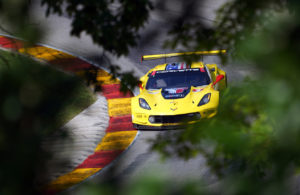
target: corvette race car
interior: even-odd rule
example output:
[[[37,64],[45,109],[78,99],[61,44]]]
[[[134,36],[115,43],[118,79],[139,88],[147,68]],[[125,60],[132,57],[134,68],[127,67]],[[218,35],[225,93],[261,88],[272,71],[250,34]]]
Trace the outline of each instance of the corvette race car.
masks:
[[[164,129],[177,127],[184,121],[194,122],[202,118],[210,118],[216,115],[219,102],[219,90],[226,88],[227,83],[226,74],[223,70],[219,69],[216,64],[205,64],[201,61],[189,64],[182,62],[169,63],[158,65],[154,68],[148,71],[144,76],[140,78],[140,94],[132,98],[131,101],[132,123],[136,129]],[[171,57],[183,55],[213,55],[227,52],[224,50],[218,50],[216,51],[194,52],[143,56],[142,60],[156,59],[165,57]]]

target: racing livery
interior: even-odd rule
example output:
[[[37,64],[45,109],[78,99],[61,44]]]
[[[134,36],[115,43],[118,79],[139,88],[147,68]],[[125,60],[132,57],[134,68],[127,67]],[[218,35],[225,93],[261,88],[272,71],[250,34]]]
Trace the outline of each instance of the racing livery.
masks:
[[[226,73],[222,70],[218,68],[216,64],[204,64],[202,61],[189,64],[183,62],[169,63],[158,65],[154,68],[150,70],[144,76],[140,78],[140,94],[131,99],[132,123],[136,129],[157,129],[172,128],[179,125],[184,121],[192,122],[204,118],[210,118],[216,115],[219,102],[219,90],[226,88]],[[152,54],[149,58],[154,59],[158,59],[159,55],[154,58]]]

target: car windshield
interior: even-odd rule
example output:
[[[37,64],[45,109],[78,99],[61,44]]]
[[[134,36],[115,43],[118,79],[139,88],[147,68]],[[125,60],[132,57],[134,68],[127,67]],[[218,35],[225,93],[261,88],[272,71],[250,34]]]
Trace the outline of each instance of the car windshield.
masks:
[[[201,68],[195,68],[191,69],[172,70],[154,71],[148,75],[149,77],[146,87],[147,90],[152,90],[164,88],[177,88],[194,86],[194,87],[198,86],[207,85],[210,83],[210,79],[206,70],[207,69]]]

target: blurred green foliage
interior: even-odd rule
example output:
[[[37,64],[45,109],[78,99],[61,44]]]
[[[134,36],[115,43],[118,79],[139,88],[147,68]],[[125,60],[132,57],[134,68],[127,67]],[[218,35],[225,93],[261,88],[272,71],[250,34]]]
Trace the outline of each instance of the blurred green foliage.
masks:
[[[29,45],[35,44],[37,42],[42,38],[43,34],[43,29],[36,25],[34,25],[34,19],[31,13],[32,4],[30,3],[36,0],[9,0],[11,1],[4,0],[0,0],[0,30],[4,33],[18,37],[26,40],[26,44]]]
[[[250,64],[255,67],[255,75],[241,83],[236,83],[223,92],[220,101],[219,113],[216,117],[187,126],[185,131],[158,136],[158,140],[154,140],[153,148],[166,156],[176,155],[186,159],[191,158],[200,153],[206,157],[208,165],[219,177],[222,182],[219,190],[226,194],[289,194],[296,188],[290,183],[295,177],[300,164],[300,90],[299,85],[300,35],[299,7],[299,3],[294,1],[294,6],[291,12],[286,6],[287,2],[283,1],[233,1],[226,4],[220,11],[221,23],[217,26],[215,35],[218,42],[215,46],[226,46],[235,50],[234,57],[242,64]],[[236,27],[242,31],[234,31]]]
[[[133,71],[125,72],[121,72],[120,67],[116,65],[110,65],[110,69],[109,71],[112,76],[112,80],[118,79],[117,78],[121,80],[120,87],[120,91],[124,93],[128,92],[129,91],[133,91],[138,84],[139,80],[139,78],[135,76]]]
[[[151,195],[164,194],[169,195],[192,194],[190,195],[197,194],[199,195],[204,194],[214,194],[208,191],[202,187],[202,183],[198,181],[193,181],[185,183],[176,183],[163,175],[162,173],[152,172],[152,174],[147,174],[139,178],[129,182],[124,185],[114,181],[105,182],[100,185],[98,184],[93,184],[89,183],[83,184],[81,188],[73,194],[87,194],[91,195],[106,194],[110,194],[139,195],[141,194],[146,195]]]
[[[63,13],[67,13],[72,19],[72,29],[71,34],[79,37],[82,32],[84,32],[92,37],[93,42],[100,45],[106,50],[119,56],[128,54],[129,50],[129,47],[136,46],[138,37],[139,37],[138,32],[141,27],[143,27],[149,16],[149,12],[152,8],[152,3],[148,0],[106,0],[88,0],[90,1],[82,0],[42,0],[42,4],[47,6],[47,15],[54,13],[62,15]]]
[[[40,64],[29,58],[12,53],[0,51],[0,132],[0,154],[1,158],[0,165],[0,194],[34,194],[39,192],[41,186],[38,186],[39,181],[36,180],[36,176],[46,173],[45,161],[50,158],[50,154],[46,153],[42,147],[42,140],[54,133],[65,123],[89,105],[95,100],[93,96],[77,78],[55,70],[48,66]]]
[[[153,148],[167,157],[175,155],[188,159],[200,154],[205,156],[210,167],[220,178],[219,192],[226,194],[288,194],[292,188],[291,183],[299,167],[300,131],[300,97],[299,79],[300,43],[300,4],[298,0],[232,0],[225,4],[218,12],[218,16],[214,27],[209,27],[200,20],[188,20],[190,9],[196,1],[184,1],[188,9],[174,21],[165,46],[169,48],[180,48],[187,51],[216,48],[228,49],[232,52],[234,59],[240,61],[240,65],[250,64],[256,68],[255,75],[250,79],[230,87],[222,94],[219,113],[216,117],[186,127],[185,131],[169,132],[153,141]],[[3,193],[13,190],[17,193],[24,189],[30,191],[32,186],[34,171],[40,164],[40,147],[37,141],[41,136],[50,132],[55,123],[49,124],[50,120],[43,113],[54,114],[59,111],[63,101],[59,95],[49,94],[54,100],[39,91],[40,86],[36,84],[28,84],[21,68],[14,69],[8,65],[6,58],[0,57],[3,67],[8,67],[15,71],[7,71],[0,76],[2,88],[1,105],[2,116],[0,142],[4,149],[2,156],[7,156],[1,163],[1,167],[17,167],[12,173],[8,168],[0,172]],[[152,5],[148,0],[91,1],[67,0],[41,0],[48,9],[48,13],[67,14],[73,21],[71,34],[78,36],[84,31],[91,36],[95,43],[102,45],[104,49],[118,55],[128,54],[129,48],[137,44],[138,31],[147,21]],[[25,25],[26,20],[30,20],[28,1],[2,1],[0,3],[1,16],[11,23],[13,33],[17,35],[39,35],[41,31]],[[142,178],[127,192],[131,194],[150,193],[180,194],[182,193],[197,194],[202,193],[195,184],[187,184],[177,188],[168,188],[166,183],[156,178],[152,179]],[[104,186],[104,188],[92,187],[81,193],[101,193],[118,194],[124,189],[111,182],[112,186]],[[59,81],[50,74],[39,81],[56,90],[61,90]],[[127,85],[135,85],[134,77],[128,74],[123,77],[128,80]],[[29,40],[37,40],[38,36],[22,36]],[[68,80],[62,79],[63,85],[69,85]],[[17,162],[24,162],[24,167],[17,166]],[[22,147],[17,147],[15,139],[19,141]],[[32,118],[36,113],[39,118]],[[23,161],[29,156],[30,161]],[[23,13],[23,20],[19,20]],[[13,157],[12,154],[21,154]]]

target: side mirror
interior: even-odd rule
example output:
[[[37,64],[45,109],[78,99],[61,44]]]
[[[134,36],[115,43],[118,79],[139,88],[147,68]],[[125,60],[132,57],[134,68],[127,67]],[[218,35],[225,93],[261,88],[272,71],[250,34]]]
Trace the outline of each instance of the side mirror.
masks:
[[[217,83],[223,79],[224,79],[224,75],[219,75],[216,77],[216,80],[212,85],[213,88]]]
[[[142,90],[144,89],[143,84],[140,80],[138,83],[138,85],[141,91]]]

